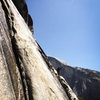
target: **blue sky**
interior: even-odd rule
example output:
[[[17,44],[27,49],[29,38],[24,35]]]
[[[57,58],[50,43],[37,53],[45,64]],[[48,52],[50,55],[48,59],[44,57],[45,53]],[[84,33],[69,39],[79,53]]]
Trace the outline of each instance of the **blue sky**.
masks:
[[[63,60],[69,64],[73,66],[76,66],[100,71],[100,0],[26,0],[26,1],[28,5],[30,15],[31,14],[34,24],[34,35],[36,39],[39,43],[46,54],[50,56],[54,56],[58,58]]]

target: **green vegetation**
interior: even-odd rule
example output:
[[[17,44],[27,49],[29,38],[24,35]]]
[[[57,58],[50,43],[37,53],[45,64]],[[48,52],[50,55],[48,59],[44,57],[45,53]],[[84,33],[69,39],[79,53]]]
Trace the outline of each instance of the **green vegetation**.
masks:
[[[84,100],[83,97],[78,97],[79,100]]]

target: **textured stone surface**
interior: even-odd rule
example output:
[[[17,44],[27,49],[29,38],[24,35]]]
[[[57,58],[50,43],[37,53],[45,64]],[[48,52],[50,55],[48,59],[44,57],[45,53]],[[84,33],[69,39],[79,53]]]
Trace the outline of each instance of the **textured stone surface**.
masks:
[[[15,96],[14,96],[15,94],[17,99],[18,97],[18,100],[22,99],[24,96],[22,87],[21,82],[21,80],[19,72],[14,56],[13,51],[11,45],[11,40],[9,36],[8,28],[6,22],[5,15],[1,5],[1,1],[0,4],[0,100],[15,100]]]
[[[19,12],[24,19],[27,24],[28,25],[30,30],[31,30],[32,33],[34,33],[33,25],[33,21],[31,17],[28,12],[27,4],[26,4],[25,0],[12,0]]]
[[[54,68],[51,66],[45,54],[39,45],[35,40],[29,28],[25,22],[27,19],[24,18],[23,20],[22,16],[25,15],[22,13],[24,13],[28,14],[22,10],[25,5],[26,8],[24,0],[12,0],[1,0],[0,3],[0,79],[0,100],[77,100],[77,98],[74,93],[74,97],[76,98],[73,98],[73,91],[70,92],[71,89],[69,88],[65,80],[59,76],[58,75]],[[19,14],[18,10],[21,11]]]
[[[76,94],[80,99],[81,100],[100,100],[100,94],[99,96],[100,92],[100,72],[89,70],[88,69],[76,68],[72,67],[66,63],[56,58],[52,57],[48,57],[49,59],[49,60],[55,68],[56,69],[58,69],[58,67],[61,67],[59,73],[62,77],[63,76],[68,83]]]

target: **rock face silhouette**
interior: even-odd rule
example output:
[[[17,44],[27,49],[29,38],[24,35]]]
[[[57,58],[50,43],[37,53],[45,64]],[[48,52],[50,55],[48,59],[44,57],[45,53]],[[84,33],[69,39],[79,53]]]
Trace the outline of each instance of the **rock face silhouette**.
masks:
[[[33,23],[31,18],[29,14],[28,13],[27,6],[25,2],[25,0],[0,0],[0,100],[78,100],[76,96],[71,89],[63,77],[59,76],[56,71],[49,62],[47,57],[39,45],[35,40],[32,33],[33,33]]]
[[[56,69],[58,69],[60,66],[61,68],[59,72],[60,75],[63,76],[68,83],[79,98],[81,100],[100,100],[100,94],[99,96],[100,92],[100,72],[90,70],[76,67],[72,67],[66,63],[56,58],[52,57],[48,57],[49,60],[55,68]]]

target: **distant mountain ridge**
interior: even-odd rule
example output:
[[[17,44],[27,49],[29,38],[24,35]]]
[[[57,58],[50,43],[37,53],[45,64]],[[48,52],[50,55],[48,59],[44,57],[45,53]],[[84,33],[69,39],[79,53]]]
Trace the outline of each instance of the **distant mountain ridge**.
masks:
[[[57,58],[53,57],[48,57],[48,58],[51,63],[55,68],[55,69],[59,69],[60,68],[59,74],[65,78],[65,79],[71,87],[75,93],[79,98],[81,100],[100,100],[100,72],[99,72],[92,70],[82,68],[74,67],[73,67],[62,61]]]

